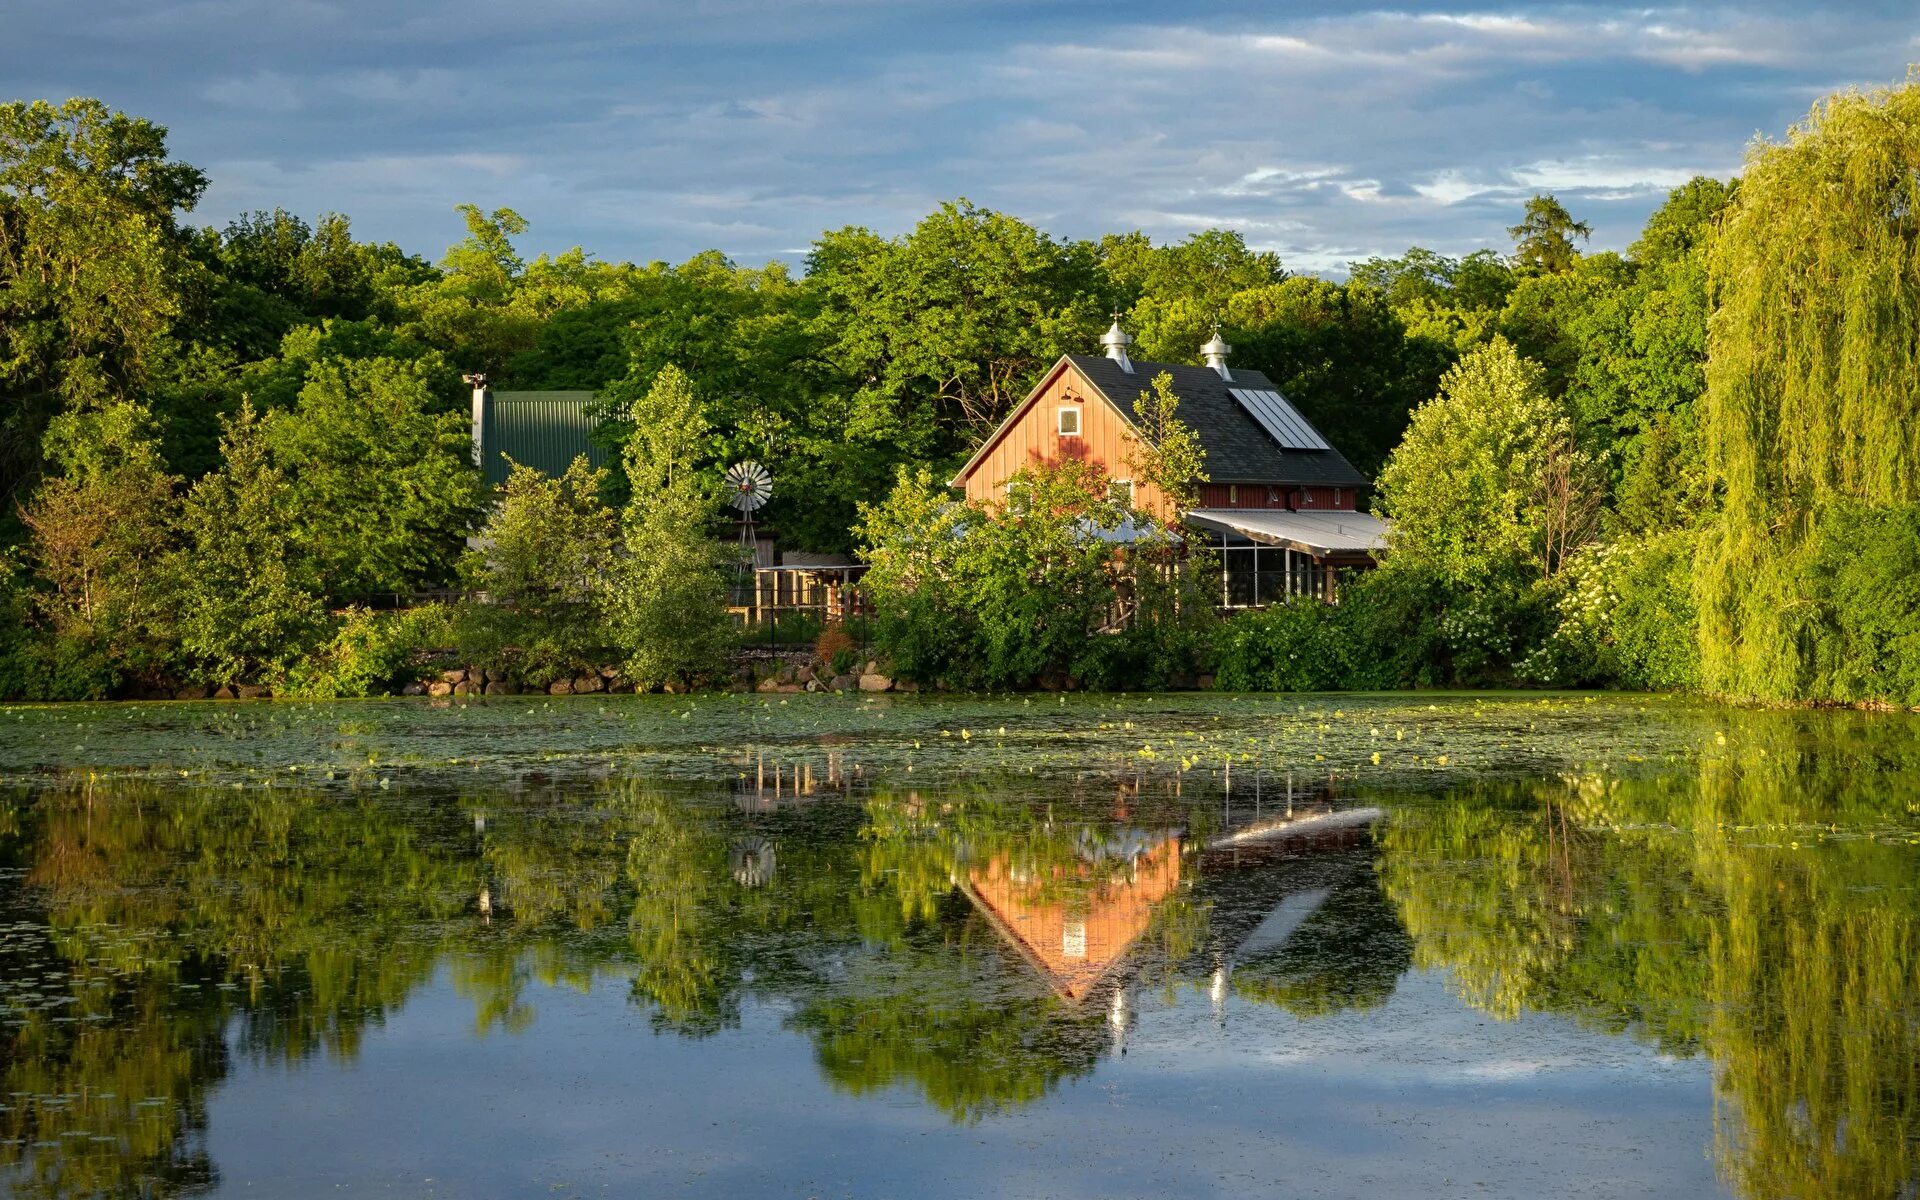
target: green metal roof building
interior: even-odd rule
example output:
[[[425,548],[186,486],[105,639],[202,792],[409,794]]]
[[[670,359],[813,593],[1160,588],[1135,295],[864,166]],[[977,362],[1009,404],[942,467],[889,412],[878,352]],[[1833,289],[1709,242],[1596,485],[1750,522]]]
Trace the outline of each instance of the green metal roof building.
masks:
[[[606,466],[607,451],[591,441],[589,434],[597,422],[587,411],[595,396],[589,391],[495,391],[482,385],[473,389],[473,449],[487,488],[503,485],[510,471],[508,459],[552,477],[562,476],[576,457],[584,453],[595,468]]]

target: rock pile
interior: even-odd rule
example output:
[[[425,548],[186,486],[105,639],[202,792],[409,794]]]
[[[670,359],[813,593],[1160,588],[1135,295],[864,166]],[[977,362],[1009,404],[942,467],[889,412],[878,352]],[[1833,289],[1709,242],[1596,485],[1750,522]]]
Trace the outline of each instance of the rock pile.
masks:
[[[409,684],[401,690],[404,695],[425,695],[433,697],[462,696],[509,696],[532,690],[557,695],[634,692],[634,685],[622,677],[617,667],[605,666],[578,676],[553,681],[544,688],[528,688],[499,668],[484,669],[477,667],[453,668],[441,671],[436,679]]]

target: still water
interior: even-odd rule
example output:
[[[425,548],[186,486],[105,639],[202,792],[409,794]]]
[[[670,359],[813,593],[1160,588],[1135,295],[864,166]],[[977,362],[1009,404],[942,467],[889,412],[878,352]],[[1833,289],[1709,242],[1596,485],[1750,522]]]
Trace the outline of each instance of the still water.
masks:
[[[1920,1194],[1920,720],[1904,715],[1736,712],[1678,700],[1571,696],[1182,697],[969,700],[741,697],[0,708],[0,1193],[23,1196],[1566,1196],[1913,1197]]]

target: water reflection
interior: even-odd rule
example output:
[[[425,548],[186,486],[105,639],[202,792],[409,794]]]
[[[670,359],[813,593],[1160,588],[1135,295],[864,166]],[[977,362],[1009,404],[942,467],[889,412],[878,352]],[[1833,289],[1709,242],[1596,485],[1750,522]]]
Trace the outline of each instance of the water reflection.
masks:
[[[0,803],[0,1184],[13,1195],[169,1195],[209,1190],[220,1175],[207,1150],[207,1099],[241,1064],[356,1059],[382,1023],[442,971],[484,1036],[537,1035],[540,989],[617,982],[664,1035],[703,1039],[736,1027],[747,1003],[773,1006],[833,1086],[855,1095],[906,1088],[957,1121],[974,1121],[1030,1103],[1124,1051],[1141,1003],[1168,994],[1208,1004],[1228,1033],[1249,1005],[1307,1020],[1381,1010],[1408,969],[1444,971],[1461,1001],[1497,1019],[1542,1012],[1713,1063],[1722,1174],[1744,1196],[1912,1196],[1920,1175],[1920,918],[1912,831],[1920,804],[1920,754],[1912,737],[1876,743],[1876,770],[1833,752],[1852,727],[1770,723],[1678,771],[1478,786],[1439,797],[1350,797],[1264,779],[1099,778],[1036,789],[1013,777],[968,787],[910,788],[867,779],[851,759],[753,764],[720,790],[608,779],[583,792],[439,793],[201,790],[87,780]]]

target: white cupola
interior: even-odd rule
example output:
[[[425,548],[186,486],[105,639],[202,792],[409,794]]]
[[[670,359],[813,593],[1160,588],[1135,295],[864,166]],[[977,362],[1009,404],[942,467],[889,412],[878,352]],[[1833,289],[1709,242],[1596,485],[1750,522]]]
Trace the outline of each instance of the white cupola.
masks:
[[[1134,339],[1120,328],[1119,314],[1115,312],[1113,324],[1100,340],[1106,356],[1117,362],[1122,370],[1132,374],[1132,367],[1126,348],[1133,343]]]
[[[1226,361],[1232,347],[1222,339],[1217,324],[1210,340],[1201,347],[1206,365],[1210,367],[1223,379],[1231,381],[1232,377]]]

